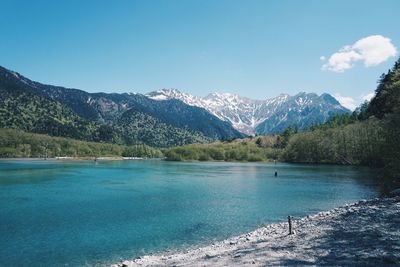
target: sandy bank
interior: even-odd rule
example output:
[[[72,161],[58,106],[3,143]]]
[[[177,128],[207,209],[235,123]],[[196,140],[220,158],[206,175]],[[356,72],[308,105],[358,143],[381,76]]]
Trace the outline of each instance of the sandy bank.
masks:
[[[380,198],[369,200],[365,200],[294,221],[295,234],[288,235],[288,223],[272,224],[243,235],[235,237],[204,247],[172,254],[144,256],[132,261],[125,261],[112,266],[118,267],[125,266],[262,266],[301,265],[349,266],[375,266],[400,265],[400,195],[390,198]]]

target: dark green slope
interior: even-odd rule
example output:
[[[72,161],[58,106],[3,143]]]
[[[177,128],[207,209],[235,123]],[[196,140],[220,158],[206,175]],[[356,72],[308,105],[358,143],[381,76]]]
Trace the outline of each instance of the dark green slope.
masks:
[[[191,106],[188,105],[179,100],[174,99],[162,101],[158,101],[150,99],[142,95],[129,96],[132,100],[132,108],[138,111],[154,117],[167,124],[180,128],[202,133],[204,135],[212,139],[230,139],[245,136],[236,130],[227,122],[222,121],[202,108]]]
[[[131,145],[137,143],[145,143],[153,146],[162,147],[180,146],[181,145],[195,143],[207,143],[213,140],[205,136],[199,132],[192,132],[182,128],[178,128],[165,123],[156,118],[141,112],[134,109],[130,109],[121,116],[117,123],[122,131],[123,143]]]
[[[369,116],[374,116],[380,119],[384,118],[386,116],[390,116],[393,114],[399,113],[400,105],[400,58],[394,65],[394,67],[386,74],[382,74],[377,88],[375,97],[371,99],[366,111]]]
[[[381,119],[384,131],[383,137],[385,141],[382,146],[382,156],[385,163],[386,169],[390,171],[390,175],[397,178],[400,182],[400,104],[400,57],[395,63],[392,69],[388,71],[388,73],[382,75],[378,86],[376,90],[376,94],[366,109],[367,116],[364,117],[369,117],[373,116]]]
[[[29,132],[44,133],[56,136],[62,136],[80,139],[90,139],[94,134],[95,125],[79,117],[71,110],[67,107],[42,95],[39,94],[22,82],[15,82],[14,74],[0,70],[0,128],[11,128],[20,129]]]

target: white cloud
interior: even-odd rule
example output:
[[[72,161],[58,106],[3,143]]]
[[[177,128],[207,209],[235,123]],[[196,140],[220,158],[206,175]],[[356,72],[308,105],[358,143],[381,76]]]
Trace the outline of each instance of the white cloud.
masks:
[[[354,67],[354,63],[358,61],[363,61],[365,67],[375,66],[397,55],[397,48],[392,44],[391,39],[385,37],[381,35],[372,35],[361,39],[354,43],[355,44],[345,46],[337,52],[333,54],[328,58],[328,62],[322,66],[322,70],[328,70],[336,72],[343,72],[348,69]]]
[[[376,95],[374,94],[376,93],[372,92],[365,95],[362,95],[361,98],[363,101],[369,101]]]
[[[320,56],[320,60],[322,61],[326,60],[326,57],[324,56]]]
[[[356,101],[353,98],[340,95],[339,93],[335,93],[334,96],[338,101],[341,105],[352,111],[356,109],[357,105]]]

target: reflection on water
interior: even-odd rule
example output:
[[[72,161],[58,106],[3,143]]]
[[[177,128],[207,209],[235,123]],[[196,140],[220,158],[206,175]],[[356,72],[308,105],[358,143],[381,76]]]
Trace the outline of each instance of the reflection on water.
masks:
[[[73,161],[68,162],[50,161],[0,161],[0,266],[14,264],[24,259],[23,264],[53,266],[68,264],[74,266],[113,263],[122,258],[130,258],[167,249],[178,249],[186,246],[204,244],[249,231],[262,224],[285,220],[288,214],[298,217],[365,198],[378,196],[380,188],[376,181],[376,174],[368,168],[321,165],[304,165],[249,163],[182,163],[151,160],[147,161],[115,161],[111,162]],[[274,170],[278,169],[279,177],[274,177]]]

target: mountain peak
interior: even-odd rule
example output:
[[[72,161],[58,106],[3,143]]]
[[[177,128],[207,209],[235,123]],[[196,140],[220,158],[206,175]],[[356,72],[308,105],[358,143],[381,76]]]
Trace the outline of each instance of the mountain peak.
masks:
[[[173,88],[164,88],[162,89],[157,92],[161,92],[165,94],[181,94],[181,91],[177,90],[179,89]]]
[[[240,96],[237,95],[232,93],[226,92],[221,93],[217,92],[214,92],[205,97],[225,97],[236,98]]]
[[[168,88],[165,88],[163,89],[145,94],[145,96],[154,100],[163,101],[161,100],[177,99],[183,101],[183,102],[192,106],[199,106],[194,104],[197,100],[199,98],[186,93],[183,93],[177,89],[172,88],[166,89]]]
[[[338,100],[331,95],[327,93],[322,93],[324,94],[321,94],[320,98],[323,99],[328,102],[334,105],[339,105],[340,107],[340,104]]]

